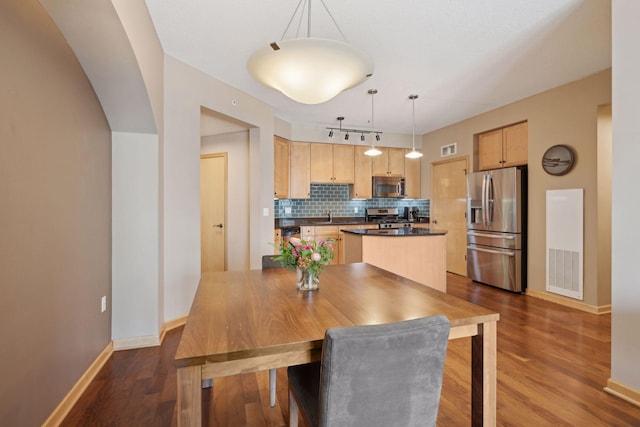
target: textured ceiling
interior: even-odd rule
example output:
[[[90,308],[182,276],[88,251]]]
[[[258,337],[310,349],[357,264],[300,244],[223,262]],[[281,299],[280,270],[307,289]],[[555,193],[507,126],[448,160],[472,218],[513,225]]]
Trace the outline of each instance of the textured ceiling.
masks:
[[[430,131],[608,68],[611,64],[611,23],[610,0],[324,0],[348,41],[373,56],[375,63],[375,74],[366,82],[341,94],[326,103],[315,105],[298,104],[276,91],[263,87],[252,79],[246,69],[247,58],[263,44],[279,40],[299,0],[180,0],[145,0],[166,53],[271,105],[276,116],[292,123],[328,126],[337,126],[336,116],[345,116],[344,127],[368,127],[371,116],[371,96],[366,93],[369,88],[379,89],[375,99],[375,127],[386,132],[411,133],[411,103],[407,95],[416,93],[416,133],[421,134]],[[313,0],[311,37],[341,38],[319,0]],[[285,38],[295,37],[297,23],[295,19]],[[302,23],[301,35],[306,34],[306,17]]]

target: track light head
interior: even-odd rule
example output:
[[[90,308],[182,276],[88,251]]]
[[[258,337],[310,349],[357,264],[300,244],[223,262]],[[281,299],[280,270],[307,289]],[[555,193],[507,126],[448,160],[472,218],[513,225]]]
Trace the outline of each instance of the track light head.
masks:
[[[349,139],[349,135],[347,132],[344,139],[347,140]]]
[[[330,130],[328,137],[331,138],[332,138],[334,134],[333,131],[334,130]]]

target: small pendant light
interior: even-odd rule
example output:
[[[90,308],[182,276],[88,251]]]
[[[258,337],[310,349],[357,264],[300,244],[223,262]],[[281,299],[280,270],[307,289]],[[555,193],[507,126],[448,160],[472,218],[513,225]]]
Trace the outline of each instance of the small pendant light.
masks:
[[[408,152],[405,156],[407,158],[414,159],[422,157],[423,153],[416,151],[415,146],[415,101],[418,97],[418,95],[409,95],[409,97],[412,101],[412,151]]]
[[[371,114],[371,148],[364,153],[365,155],[370,156],[377,156],[383,153],[374,146],[374,134],[377,140],[379,140],[379,135],[374,132],[374,95],[378,93],[376,89],[371,89],[367,91],[371,96],[372,113]]]

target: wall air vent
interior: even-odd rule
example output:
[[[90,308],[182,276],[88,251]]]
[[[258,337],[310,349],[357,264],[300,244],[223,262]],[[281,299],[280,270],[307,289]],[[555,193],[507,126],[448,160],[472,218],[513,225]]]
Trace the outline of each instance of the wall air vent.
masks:
[[[547,260],[547,272],[546,291],[580,300],[583,300],[583,242],[584,238],[583,227],[584,216],[583,211],[583,189],[573,189],[569,190],[548,190],[546,194],[546,217],[547,227],[546,238]]]

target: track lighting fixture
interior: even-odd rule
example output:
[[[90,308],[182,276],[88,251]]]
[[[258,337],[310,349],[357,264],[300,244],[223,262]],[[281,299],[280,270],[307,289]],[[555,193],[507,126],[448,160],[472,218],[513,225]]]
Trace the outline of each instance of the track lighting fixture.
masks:
[[[365,136],[373,132],[371,130],[363,129],[350,129],[342,128],[342,122],[345,118],[341,116],[336,118],[339,123],[339,127],[335,128],[336,127],[329,127],[325,128],[330,131],[328,135],[330,139],[336,134],[333,132],[348,133],[356,133],[354,134],[360,133],[361,135],[360,140],[364,142],[365,140]],[[384,132],[378,131],[374,131],[375,137],[377,141],[380,141],[380,135]]]

